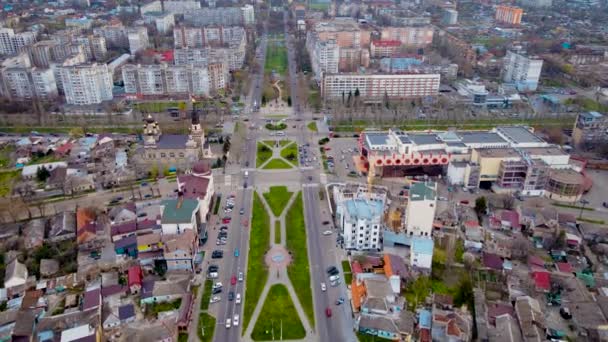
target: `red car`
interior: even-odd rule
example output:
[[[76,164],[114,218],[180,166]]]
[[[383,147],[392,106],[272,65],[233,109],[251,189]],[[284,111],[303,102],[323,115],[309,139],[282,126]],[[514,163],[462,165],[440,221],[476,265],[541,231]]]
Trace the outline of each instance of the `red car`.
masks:
[[[232,276],[230,282],[231,280],[231,285],[235,285],[237,281],[236,275],[235,277],[234,275]]]
[[[222,221],[223,224],[227,224],[231,222],[231,219],[229,218],[223,218]]]
[[[328,318],[332,316],[332,312],[331,308],[327,307],[325,311],[326,317],[328,317]]]

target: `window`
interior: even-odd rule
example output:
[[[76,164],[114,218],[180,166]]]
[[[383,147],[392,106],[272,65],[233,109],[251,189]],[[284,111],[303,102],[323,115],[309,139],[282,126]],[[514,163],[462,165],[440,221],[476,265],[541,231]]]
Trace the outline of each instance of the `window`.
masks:
[[[160,156],[161,154],[161,158],[166,158],[166,153],[161,153]]]
[[[184,153],[182,152],[180,152],[179,155],[180,158],[183,158],[184,157]]]
[[[170,158],[175,158],[175,153],[172,152],[168,155],[170,155]]]

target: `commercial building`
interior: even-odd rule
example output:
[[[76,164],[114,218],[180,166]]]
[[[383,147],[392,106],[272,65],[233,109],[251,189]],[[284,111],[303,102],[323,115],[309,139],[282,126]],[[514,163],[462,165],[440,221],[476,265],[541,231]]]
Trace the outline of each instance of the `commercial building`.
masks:
[[[382,187],[372,187],[362,184],[349,183],[349,184],[334,187],[333,189],[336,206],[336,221],[338,226],[342,231],[344,239],[344,248],[355,250],[374,250],[378,251],[382,249],[380,232],[383,226],[384,213],[387,193],[387,189]]]
[[[608,142],[608,118],[606,115],[593,111],[591,112],[586,112],[578,114],[572,133],[573,144],[578,147],[587,147],[587,148]]]
[[[513,25],[517,25],[521,24],[521,19],[523,14],[523,10],[521,8],[502,5],[498,5],[496,9],[495,19],[499,22]]]
[[[406,235],[413,236],[418,236],[429,237],[432,235],[433,225],[437,204],[437,187],[436,183],[428,181],[429,182],[418,182],[414,183],[410,186],[406,214]]]
[[[205,26],[222,25],[230,26],[237,25],[245,25],[244,14],[243,9],[236,7],[220,7],[218,8],[206,8],[188,11],[184,13],[184,21],[189,25],[201,27]]]
[[[373,58],[391,57],[397,52],[399,51],[402,45],[401,41],[397,40],[372,40],[370,47],[370,56]]]
[[[455,10],[455,9],[447,8],[443,10],[442,19],[442,24],[448,26],[457,24],[458,15],[458,11]]]
[[[503,61],[502,78],[504,83],[513,84],[520,91],[534,91],[537,89],[543,64],[543,60],[535,57],[530,57],[519,51],[508,51]]]
[[[24,47],[32,44],[36,42],[36,33],[27,31],[18,33],[15,33],[12,28],[0,28],[0,54],[5,55],[12,55],[17,53]]]
[[[440,81],[440,74],[324,74],[321,85],[321,94],[324,99],[336,99],[340,98],[345,94],[354,93],[358,92],[363,100],[381,100],[387,98],[391,100],[396,100],[436,95],[438,92]]]
[[[243,24],[246,25],[251,25],[255,24],[255,15],[254,8],[253,6],[249,4],[245,4],[241,9],[243,18]]]
[[[122,69],[122,74],[125,87],[125,93],[141,96],[188,95],[204,96],[209,95],[210,89],[209,77],[207,65],[169,65],[165,63],[158,65],[125,65]]]
[[[429,45],[433,42],[434,30],[432,26],[413,26],[409,27],[384,27],[381,31],[381,40],[398,40],[404,45],[410,47],[423,47]]]
[[[92,64],[83,64],[72,66],[62,66],[58,68],[65,97],[67,103],[74,105],[87,105],[98,104],[104,101],[108,101],[113,99],[112,88],[112,76],[106,64],[100,64],[94,63]]]

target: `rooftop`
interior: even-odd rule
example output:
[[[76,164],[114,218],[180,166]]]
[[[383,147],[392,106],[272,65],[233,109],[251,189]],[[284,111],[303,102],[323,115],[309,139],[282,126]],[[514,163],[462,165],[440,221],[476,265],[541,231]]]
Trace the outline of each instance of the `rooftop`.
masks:
[[[370,220],[383,214],[384,206],[381,201],[368,200],[356,199],[352,199],[345,201],[345,205],[348,212],[350,216],[360,219],[365,219]]]
[[[411,243],[412,241],[412,253],[431,255],[433,254],[434,244],[433,240],[429,238],[417,237],[413,237]]]
[[[534,134],[524,127],[520,126],[502,126],[497,128],[497,132],[506,139],[514,143],[540,143],[544,142],[543,140]]]
[[[157,143],[157,147],[161,149],[184,149],[188,140],[188,135],[178,135],[166,134],[162,134],[159,139]]]
[[[481,157],[486,158],[503,158],[520,157],[520,155],[515,149],[509,148],[497,148],[493,149],[476,149],[477,152]]]
[[[162,205],[164,206],[162,218],[162,224],[173,223],[187,223],[191,222],[193,214],[198,209],[199,201],[192,199],[185,199],[171,199],[162,201]]]
[[[409,191],[409,201],[415,201],[430,200],[432,201],[436,199],[435,182],[417,182],[412,184]]]

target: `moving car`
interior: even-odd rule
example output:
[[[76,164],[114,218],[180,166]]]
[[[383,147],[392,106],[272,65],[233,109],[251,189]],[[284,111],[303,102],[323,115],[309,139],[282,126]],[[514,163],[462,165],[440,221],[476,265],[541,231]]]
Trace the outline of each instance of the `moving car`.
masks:
[[[239,282],[243,282],[244,278],[243,272],[239,272],[238,275],[238,280]]]
[[[336,301],[336,305],[340,305],[344,303],[344,299],[345,298],[341,297]]]
[[[233,320],[233,324],[234,326],[238,326],[239,324],[239,315],[237,314],[235,314]]]
[[[327,268],[326,271],[329,275],[335,275],[339,274],[339,270],[334,266],[331,266]]]
[[[231,320],[232,319],[228,318],[227,317],[225,325],[226,329],[229,329],[231,326]]]
[[[237,278],[233,275],[231,278],[231,285],[235,285],[237,281]]]
[[[239,213],[241,214],[239,215],[244,215],[245,211],[244,212],[244,208],[241,208]]]
[[[236,296],[236,304],[240,304],[241,302],[241,297],[240,293],[237,293]]]
[[[240,253],[239,254],[239,250],[240,249],[236,248],[235,247],[234,254],[235,257],[239,257]]]
[[[231,222],[231,218],[227,217],[226,217],[222,219],[222,223],[225,224],[229,224]]]
[[[340,279],[340,276],[338,275],[331,275],[329,278],[330,282],[332,282],[336,281]]]
[[[216,288],[212,289],[212,294],[218,294],[222,292],[222,288]]]
[[[331,235],[332,233],[332,231],[331,230],[327,230],[322,233],[325,237],[326,236]]]
[[[230,291],[228,295],[228,299],[229,301],[233,301],[235,297],[235,295],[233,291]]]
[[[223,258],[223,251],[219,250],[214,250],[212,253],[212,259],[218,259]]]
[[[211,304],[221,301],[221,297],[219,296],[212,296],[210,299],[210,304]]]
[[[332,312],[331,308],[327,307],[325,311],[326,317],[328,317],[328,318],[332,316]]]
[[[326,284],[325,283],[321,283],[321,289],[322,291],[326,291]]]

